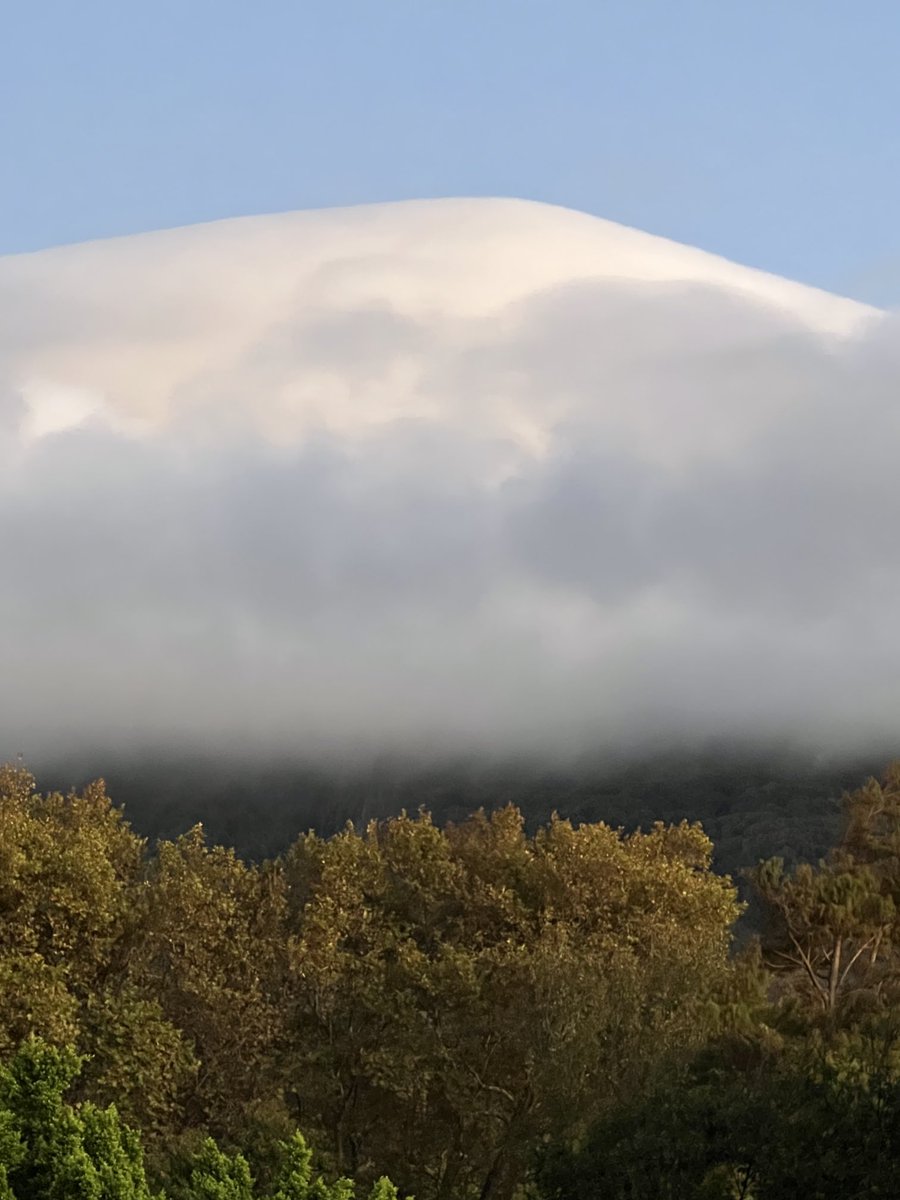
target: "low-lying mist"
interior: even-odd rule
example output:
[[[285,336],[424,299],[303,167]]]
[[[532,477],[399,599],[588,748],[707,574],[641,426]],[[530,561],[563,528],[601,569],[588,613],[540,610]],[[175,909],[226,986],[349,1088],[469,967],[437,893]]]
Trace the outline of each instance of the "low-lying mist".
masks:
[[[0,262],[0,299],[11,318],[0,328],[0,646],[3,668],[0,758],[52,761],[167,753],[266,762],[369,762],[381,755],[537,757],[560,763],[726,742],[773,744],[832,759],[891,753],[900,712],[900,405],[898,318],[872,316],[841,335],[732,287],[607,277],[555,280],[482,311],[448,277],[446,306],[411,286],[429,272],[427,256],[365,257],[319,263],[260,310],[258,279],[241,326],[239,291],[224,298],[210,256],[192,263],[184,238],[169,273],[126,248],[117,260],[105,246],[82,247],[80,276],[50,254]]]

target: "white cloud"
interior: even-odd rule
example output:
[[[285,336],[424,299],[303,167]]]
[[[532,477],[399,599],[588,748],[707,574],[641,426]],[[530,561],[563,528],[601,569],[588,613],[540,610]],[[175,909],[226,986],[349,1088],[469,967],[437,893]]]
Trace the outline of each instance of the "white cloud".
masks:
[[[54,742],[267,745],[280,749],[381,744],[576,748],[630,739],[746,732],[857,745],[894,738],[900,705],[900,504],[895,483],[900,367],[896,318],[575,213],[514,202],[454,200],[220,223],[0,260],[0,535],[0,641],[5,679],[0,752],[34,752]]]

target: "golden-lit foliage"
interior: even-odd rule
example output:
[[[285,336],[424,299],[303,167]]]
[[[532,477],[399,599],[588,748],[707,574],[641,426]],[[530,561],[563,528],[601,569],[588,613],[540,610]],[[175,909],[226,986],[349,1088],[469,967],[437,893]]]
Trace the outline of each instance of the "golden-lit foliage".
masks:
[[[739,910],[731,884],[710,871],[710,842],[697,827],[683,825],[627,835],[601,824],[576,826],[557,818],[531,835],[513,806],[439,829],[426,814],[404,815],[332,837],[301,836],[283,859],[260,865],[244,862],[228,849],[208,846],[199,827],[150,851],[112,806],[100,782],[74,794],[40,796],[26,771],[6,767],[0,780],[0,1035],[11,1048],[30,1032],[87,1052],[82,1093],[116,1105],[152,1139],[172,1139],[198,1129],[238,1140],[296,1123],[312,1132],[335,1169],[374,1179],[383,1171],[419,1196],[511,1194],[535,1140],[560,1129],[576,1131],[618,1096],[637,1086],[654,1061],[697,1040],[710,996],[727,975],[730,929]]]
[[[441,1195],[496,1181],[495,1191],[510,1187],[531,1142],[554,1127],[579,1127],[616,1093],[635,1085],[649,1062],[694,1038],[703,1002],[726,972],[730,928],[738,912],[731,884],[709,872],[710,844],[699,829],[685,825],[626,837],[602,824],[579,827],[557,819],[530,838],[518,812],[511,807],[440,830],[423,814],[374,823],[361,835],[350,828],[331,840],[301,837],[284,860],[291,910],[294,1055],[316,1115],[333,1134],[340,1167],[361,1170],[387,1151],[393,1177]]]

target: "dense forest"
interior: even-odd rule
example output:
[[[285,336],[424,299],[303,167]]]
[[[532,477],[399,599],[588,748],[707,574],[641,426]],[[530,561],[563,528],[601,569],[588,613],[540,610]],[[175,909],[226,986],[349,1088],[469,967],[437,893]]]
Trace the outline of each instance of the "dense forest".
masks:
[[[884,767],[889,757],[844,755],[824,762],[791,747],[753,747],[711,744],[692,752],[681,750],[613,759],[606,755],[551,765],[545,759],[382,755],[337,763],[301,758],[258,760],[249,755],[174,756],[170,751],[145,756],[104,752],[40,764],[41,777],[51,788],[68,791],[102,774],[118,804],[125,806],[131,825],[148,839],[175,838],[199,821],[212,841],[233,847],[242,857],[258,862],[284,853],[299,832],[312,828],[327,837],[351,821],[360,828],[370,820],[425,807],[438,825],[461,820],[481,808],[489,812],[513,803],[522,813],[529,831],[538,828],[552,811],[579,823],[600,821],[630,830],[655,823],[700,822],[713,842],[714,866],[739,881],[743,869],[776,854],[790,864],[818,861],[836,841],[841,828],[841,795]]]
[[[152,1195],[229,1200],[416,1196],[418,1200],[557,1200],[894,1196],[900,1121],[900,767],[834,800],[828,790],[808,822],[831,840],[808,865],[797,851],[752,866],[742,883],[753,892],[759,938],[734,939],[743,902],[701,826],[662,810],[666,823],[646,820],[654,795],[626,821],[588,817],[575,789],[562,816],[540,818],[535,794],[472,812],[435,804],[440,821],[423,808],[297,834],[272,853],[226,847],[199,826],[151,841],[135,831],[98,781],[68,792],[41,792],[27,770],[11,765],[0,772],[0,1135],[0,1196],[5,1200],[144,1200]],[[797,818],[813,782],[798,776]]]

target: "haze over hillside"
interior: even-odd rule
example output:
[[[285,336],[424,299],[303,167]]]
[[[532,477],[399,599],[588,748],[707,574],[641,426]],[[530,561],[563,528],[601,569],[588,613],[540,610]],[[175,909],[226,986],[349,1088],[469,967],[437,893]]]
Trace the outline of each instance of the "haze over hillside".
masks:
[[[0,605],[5,682],[0,756],[69,746],[168,747],[299,753],[390,748],[568,752],[727,736],[790,739],[828,751],[892,745],[900,703],[897,447],[900,364],[896,317],[581,213],[513,200],[440,200],[240,219],[0,259],[0,529],[5,553]]]

